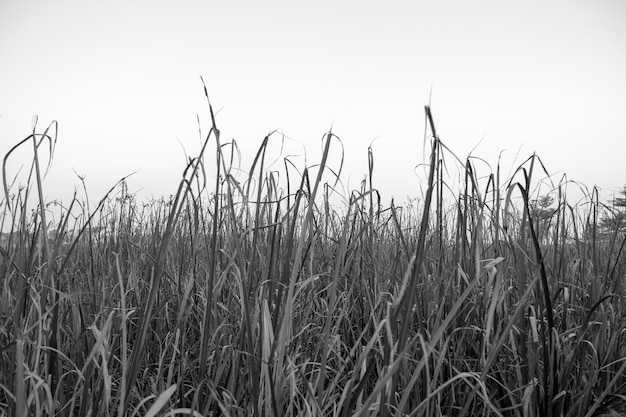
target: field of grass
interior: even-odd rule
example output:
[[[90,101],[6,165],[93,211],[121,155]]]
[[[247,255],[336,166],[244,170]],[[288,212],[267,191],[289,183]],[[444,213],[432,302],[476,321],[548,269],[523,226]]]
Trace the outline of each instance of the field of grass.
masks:
[[[510,178],[501,178],[499,169],[485,180],[477,178],[471,160],[464,161],[463,184],[451,191],[444,176],[444,161],[450,154],[435,132],[429,107],[425,108],[430,153],[425,191],[409,205],[382,207],[373,184],[366,182],[346,198],[343,208],[329,202],[334,183],[322,180],[330,149],[337,140],[330,132],[325,139],[323,156],[315,171],[303,169],[298,186],[281,188],[276,175],[264,167],[268,137],[263,141],[246,182],[231,177],[231,161],[223,156],[219,132],[211,110],[212,128],[198,157],[188,163],[177,193],[169,199],[138,203],[122,180],[96,206],[76,197],[56,223],[49,221],[45,202],[38,148],[52,142],[53,130],[31,136],[18,146],[33,146],[35,155],[28,188],[14,190],[3,171],[6,194],[0,206],[3,235],[0,244],[0,416],[250,416],[593,416],[626,414],[626,317],[623,282],[626,266],[622,250],[626,239],[619,211],[599,199],[596,191],[574,205],[567,202],[567,183],[556,184],[544,199],[536,193],[534,178],[544,169],[536,155],[526,160]],[[203,169],[210,164],[219,168],[217,178],[205,178]],[[217,150],[217,161],[203,157],[210,146]],[[443,198],[453,191],[453,201]]]

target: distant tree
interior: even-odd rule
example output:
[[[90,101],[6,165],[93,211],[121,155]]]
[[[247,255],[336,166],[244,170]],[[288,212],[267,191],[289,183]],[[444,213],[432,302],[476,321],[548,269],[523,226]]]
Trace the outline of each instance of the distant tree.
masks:
[[[547,233],[550,226],[550,222],[555,210],[552,206],[554,202],[554,198],[549,195],[544,195],[530,202],[530,215],[533,222],[539,240],[544,241],[548,235]]]
[[[549,195],[544,195],[538,199],[532,200],[530,205],[532,218],[536,221],[539,220],[544,222],[550,219],[555,209],[551,207],[554,201],[553,197]]]
[[[609,214],[603,217],[600,222],[601,234],[610,234],[616,231],[622,231],[626,230],[626,186],[619,192],[620,196],[614,197],[612,206],[609,210]]]

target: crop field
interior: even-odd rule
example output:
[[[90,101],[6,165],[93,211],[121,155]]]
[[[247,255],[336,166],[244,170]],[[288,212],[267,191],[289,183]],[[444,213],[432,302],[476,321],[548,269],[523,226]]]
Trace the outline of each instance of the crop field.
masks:
[[[470,158],[462,162],[461,186],[449,187],[444,161],[453,157],[436,132],[430,109],[426,107],[427,179],[408,204],[383,206],[373,182],[367,181],[344,197],[341,207],[330,200],[340,173],[326,167],[331,147],[338,140],[331,132],[325,136],[323,157],[313,169],[302,167],[293,185],[285,186],[265,164],[266,137],[244,181],[236,179],[211,109],[212,127],[199,154],[184,167],[179,190],[169,198],[138,202],[123,179],[97,203],[76,196],[52,222],[45,198],[44,169],[38,153],[54,141],[54,126],[14,145],[34,149],[29,185],[18,189],[3,170],[4,189],[0,212],[0,416],[547,416],[614,416],[626,414],[626,316],[624,294],[626,200],[602,201],[595,188],[575,203],[569,201],[566,181],[537,190],[538,178],[546,178],[546,168],[534,154],[505,177],[498,168],[490,176],[478,178]],[[204,174],[209,164],[218,171],[214,178]],[[215,150],[216,159],[205,158],[206,149]]]

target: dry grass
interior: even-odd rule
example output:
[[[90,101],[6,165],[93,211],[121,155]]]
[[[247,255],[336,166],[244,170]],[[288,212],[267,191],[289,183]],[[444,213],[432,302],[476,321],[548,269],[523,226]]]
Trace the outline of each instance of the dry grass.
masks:
[[[481,183],[469,158],[464,164],[464,182],[453,203],[445,202],[444,158],[454,158],[435,133],[430,108],[426,108],[431,154],[425,194],[414,204],[382,208],[371,181],[349,195],[343,211],[328,203],[335,184],[324,181],[328,154],[338,140],[330,133],[325,136],[324,153],[316,175],[304,168],[297,189],[280,189],[276,175],[265,168],[265,152],[272,135],[264,139],[247,179],[242,183],[235,179],[211,111],[212,127],[197,158],[190,161],[176,194],[171,199],[139,204],[121,180],[92,212],[88,202],[72,201],[57,225],[47,222],[38,151],[41,144],[55,145],[55,132],[34,133],[15,147],[34,144],[33,175],[26,189],[12,190],[3,171],[6,192],[0,222],[9,229],[0,246],[0,415],[30,416],[241,415],[432,416],[494,415],[503,416],[581,416],[620,415],[626,412],[626,352],[623,280],[626,270],[622,253],[625,237],[623,229],[606,230],[601,220],[612,212],[593,194],[576,207],[568,204],[565,182],[552,188],[553,205],[537,206],[531,181],[540,161],[535,155],[522,164],[510,179],[501,180],[499,170]],[[216,164],[218,171],[213,187],[205,187],[204,164]],[[205,150],[212,145],[218,150],[216,161],[205,159]],[[27,211],[33,190],[39,203],[34,213]]]

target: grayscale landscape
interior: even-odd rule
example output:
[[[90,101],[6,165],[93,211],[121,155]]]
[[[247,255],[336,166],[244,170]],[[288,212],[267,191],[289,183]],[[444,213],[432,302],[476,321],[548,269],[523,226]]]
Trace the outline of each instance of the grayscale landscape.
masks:
[[[5,2],[0,5],[0,152],[3,158],[0,204],[0,416],[56,416],[617,416],[626,414],[626,169],[623,163],[626,107],[626,6],[617,0],[596,2],[450,3],[405,2],[229,3],[107,2]]]

